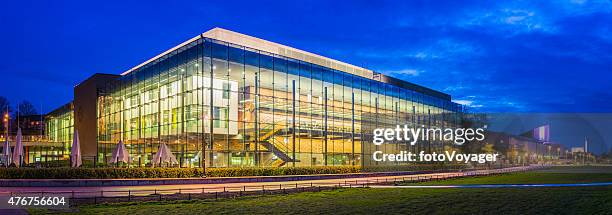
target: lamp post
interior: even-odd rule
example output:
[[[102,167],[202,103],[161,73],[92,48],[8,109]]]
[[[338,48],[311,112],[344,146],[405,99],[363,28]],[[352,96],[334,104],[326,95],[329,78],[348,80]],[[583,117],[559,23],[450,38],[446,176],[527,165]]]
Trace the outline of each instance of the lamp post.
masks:
[[[5,138],[8,142],[9,136],[9,117],[8,108],[7,110],[3,116],[3,120],[5,132]]]
[[[3,113],[2,119],[5,131],[5,141],[6,145],[10,150],[9,135],[9,118],[8,107],[7,110],[4,115]],[[9,158],[11,155],[6,155],[3,153],[2,157],[3,163],[5,163],[6,167],[7,167],[10,165]],[[7,149],[3,149],[3,152],[4,152],[8,152]]]

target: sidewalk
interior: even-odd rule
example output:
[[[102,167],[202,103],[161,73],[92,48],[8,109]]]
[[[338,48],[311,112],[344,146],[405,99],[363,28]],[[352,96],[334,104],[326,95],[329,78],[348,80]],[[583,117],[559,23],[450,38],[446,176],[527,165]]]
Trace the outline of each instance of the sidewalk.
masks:
[[[402,172],[386,172],[364,173],[336,174],[312,175],[297,175],[275,176],[255,176],[233,177],[188,178],[149,178],[127,179],[0,179],[0,187],[87,187],[110,186],[135,186],[158,185],[202,184],[246,183],[261,182],[303,181],[308,180],[340,179],[349,178],[363,178],[372,177],[391,176],[408,175],[423,174],[443,172],[458,172],[456,171],[404,171]]]
[[[244,182],[228,183],[189,184],[163,185],[123,186],[69,187],[0,187],[0,196],[12,195],[29,194],[44,196],[45,195],[65,195],[72,199],[85,198],[98,198],[124,198],[128,201],[134,200],[134,197],[149,197],[157,199],[174,197],[180,199],[190,199],[199,195],[203,198],[219,198],[222,196],[241,196],[250,194],[262,194],[279,192],[330,189],[342,187],[370,187],[370,185],[386,184],[390,183],[406,181],[418,181],[441,180],[449,178],[464,177],[468,177],[480,175],[498,174],[539,169],[544,168],[544,166],[529,166],[525,167],[516,167],[500,169],[466,171],[460,172],[450,172],[428,173],[402,175],[380,176],[372,176],[372,174],[360,174],[340,175],[344,178],[307,180],[297,181],[294,176],[292,181]],[[277,177],[262,177],[265,178],[279,178]]]

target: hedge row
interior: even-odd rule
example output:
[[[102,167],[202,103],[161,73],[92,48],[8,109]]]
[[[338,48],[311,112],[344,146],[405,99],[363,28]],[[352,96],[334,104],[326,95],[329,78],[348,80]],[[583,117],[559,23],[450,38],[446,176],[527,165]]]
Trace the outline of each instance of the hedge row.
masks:
[[[0,168],[0,179],[111,179],[134,178],[194,178],[206,176],[211,177],[229,177],[252,176],[269,176],[292,175],[331,174],[339,174],[365,172],[417,171],[432,170],[448,170],[463,169],[470,168],[466,165],[458,164],[418,164],[416,165],[382,166],[369,166],[364,168],[349,166],[319,167],[288,167],[276,168],[272,167],[256,168],[207,168],[205,174],[203,168],[68,168],[64,167],[56,168]]]
[[[212,177],[225,177],[248,176],[268,176],[291,175],[300,175],[323,174],[335,174],[356,173],[361,172],[361,167],[345,166],[338,166],[336,167],[290,167],[276,168],[272,167],[260,168],[211,168],[206,170],[207,176]]]
[[[205,175],[202,168],[0,168],[0,179],[111,179],[134,178],[187,178],[202,177]],[[211,177],[227,177],[250,176],[266,176],[289,175],[328,174],[356,173],[361,171],[359,167],[284,167],[282,168],[210,168],[206,169],[206,176]]]

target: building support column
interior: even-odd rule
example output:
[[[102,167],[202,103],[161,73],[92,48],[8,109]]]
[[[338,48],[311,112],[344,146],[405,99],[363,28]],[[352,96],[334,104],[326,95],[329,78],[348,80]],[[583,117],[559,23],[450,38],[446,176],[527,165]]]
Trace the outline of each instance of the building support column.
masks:
[[[324,87],[324,131],[324,148],[323,152],[324,160],[324,166],[327,166],[328,162],[328,157],[327,159],[328,153],[328,102],[327,87]]]
[[[292,112],[293,110],[292,117],[292,143],[292,153],[293,163],[293,167],[295,167],[296,161],[296,114],[296,91],[295,80],[292,80]]]
[[[352,150],[351,155],[351,165],[355,166],[355,109],[355,95],[353,91],[351,94],[351,137]]]

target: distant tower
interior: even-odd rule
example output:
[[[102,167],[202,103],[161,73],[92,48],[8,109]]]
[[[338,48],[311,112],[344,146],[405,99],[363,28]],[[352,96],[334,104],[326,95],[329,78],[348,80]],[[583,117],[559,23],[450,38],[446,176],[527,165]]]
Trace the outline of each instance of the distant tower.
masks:
[[[584,152],[587,153],[588,151],[588,139],[585,135],[584,150]]]

